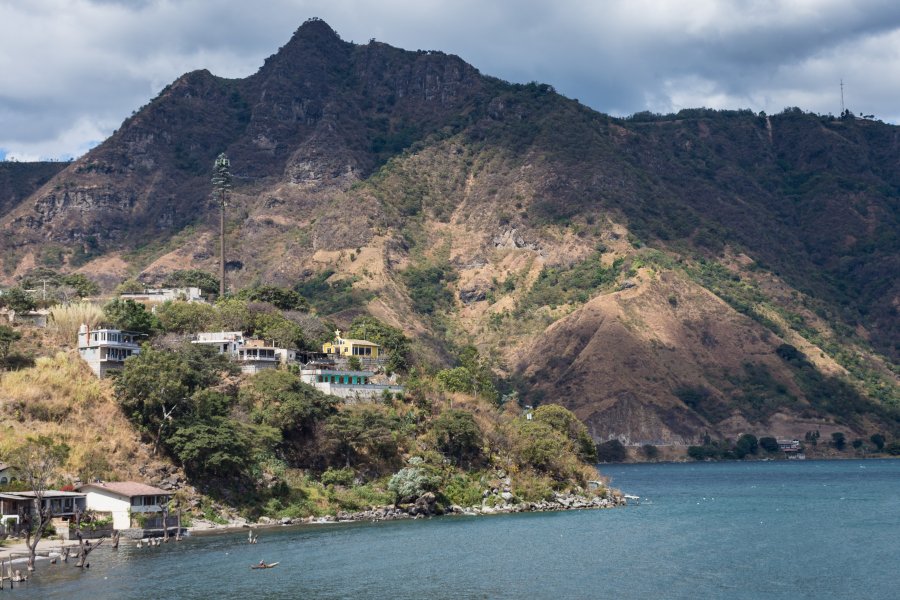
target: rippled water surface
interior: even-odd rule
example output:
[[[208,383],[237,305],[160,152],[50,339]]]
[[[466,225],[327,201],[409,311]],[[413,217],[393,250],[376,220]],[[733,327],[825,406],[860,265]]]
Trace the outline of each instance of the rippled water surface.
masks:
[[[0,592],[0,599],[25,598],[96,599],[103,598],[437,598],[900,598],[900,461],[872,461],[715,463],[602,466],[622,491],[643,497],[640,505],[614,510],[449,518],[385,523],[311,526],[262,532],[258,545],[247,545],[246,534],[199,537],[154,548],[97,549],[90,557],[91,569],[83,572],[71,566],[42,564],[26,587]],[[248,566],[261,560],[281,562],[275,569],[251,571]]]

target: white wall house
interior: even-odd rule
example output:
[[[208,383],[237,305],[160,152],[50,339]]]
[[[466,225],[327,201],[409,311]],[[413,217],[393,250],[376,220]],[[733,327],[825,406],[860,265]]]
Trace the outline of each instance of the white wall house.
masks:
[[[132,293],[121,293],[119,298],[128,299],[147,305],[154,305],[161,304],[167,301],[203,302],[206,301],[200,288],[196,287],[182,287],[180,288],[150,288],[146,289],[142,292]]]
[[[378,400],[384,392],[397,393],[403,393],[403,386],[370,383],[370,378],[374,376],[374,372],[364,371],[337,370],[313,368],[305,368],[300,371],[302,381],[311,385],[324,393],[340,397],[345,400]]]
[[[197,334],[190,343],[211,346],[219,353],[228,355],[232,360],[239,364],[242,372],[252,374],[269,369],[277,368],[279,364],[287,364],[296,360],[296,351],[277,347],[264,341],[245,337],[242,332],[203,332]]]
[[[122,368],[127,357],[141,353],[138,341],[142,334],[112,329],[91,329],[83,323],[78,332],[78,348],[80,356],[86,361],[98,377],[103,378],[109,370]]]
[[[161,519],[163,506],[170,501],[171,493],[152,486],[135,482],[108,482],[104,483],[91,483],[80,486],[78,490],[86,495],[87,509],[102,512],[112,513],[114,529],[127,529],[132,527],[132,515],[140,514],[151,520]]]

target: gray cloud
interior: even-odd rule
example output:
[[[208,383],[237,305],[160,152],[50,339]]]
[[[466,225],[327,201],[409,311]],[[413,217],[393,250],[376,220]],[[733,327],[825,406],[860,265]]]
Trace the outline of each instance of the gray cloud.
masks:
[[[490,3],[472,0],[273,0],[258,3],[161,0],[31,0],[24,4],[0,0],[0,153],[21,159],[76,156],[111,133],[121,121],[184,72],[203,67],[226,78],[250,75],[310,16],[323,17],[344,39],[363,43],[372,38],[408,49],[435,49],[457,54],[487,74],[518,82],[542,81],[600,111],[623,115],[643,110],[666,112],[694,106],[779,111],[788,105],[823,113],[840,111],[839,80],[845,80],[848,109],[899,122],[900,70],[900,4],[891,1],[801,0],[664,1],[500,0]]]

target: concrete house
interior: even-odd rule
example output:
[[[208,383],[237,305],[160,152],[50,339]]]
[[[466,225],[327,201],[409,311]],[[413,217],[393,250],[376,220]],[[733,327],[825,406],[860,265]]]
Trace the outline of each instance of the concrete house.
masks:
[[[242,332],[223,332],[203,332],[197,334],[190,343],[211,346],[219,353],[225,354],[240,365],[242,372],[252,374],[268,369],[276,368],[280,364],[285,364],[296,361],[296,351],[277,347],[262,340],[245,337]]]
[[[146,289],[142,292],[128,293],[123,293],[119,295],[122,300],[129,299],[149,307],[152,307],[168,301],[183,301],[191,303],[198,302],[206,302],[201,289],[197,287],[183,287],[179,288],[150,288]]]
[[[370,378],[374,376],[374,372],[368,371],[335,370],[320,368],[311,368],[307,367],[300,370],[301,380],[327,394],[333,395],[349,401],[358,400],[375,400],[381,397],[384,392],[397,393],[403,393],[403,386],[370,383]]]
[[[82,485],[77,489],[86,496],[87,510],[111,513],[113,520],[113,528],[120,530],[135,527],[152,528],[162,524],[163,506],[171,500],[172,493],[138,482],[107,482],[105,483],[91,483]]]
[[[128,357],[140,353],[140,346],[138,341],[143,334],[112,329],[102,328],[93,330],[83,323],[78,332],[78,349],[82,359],[86,361],[98,377],[103,378],[108,371],[121,368]]]
[[[381,346],[375,343],[365,340],[358,339],[342,338],[340,330],[335,330],[335,339],[322,345],[322,351],[327,354],[344,358],[349,358],[353,356],[363,359],[377,359],[381,354]]]

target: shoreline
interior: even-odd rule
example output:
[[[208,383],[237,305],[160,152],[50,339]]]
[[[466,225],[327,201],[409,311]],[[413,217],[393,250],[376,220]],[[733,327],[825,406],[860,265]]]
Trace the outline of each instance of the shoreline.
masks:
[[[485,505],[466,507],[452,505],[442,510],[434,510],[434,503],[418,501],[414,504],[374,506],[366,510],[354,512],[340,511],[333,515],[315,516],[262,520],[255,523],[233,521],[228,524],[188,528],[189,536],[201,536],[242,532],[250,530],[267,530],[293,526],[422,519],[422,518],[458,516],[479,516],[520,513],[556,512],[575,510],[599,510],[628,506],[626,495],[617,492],[608,497],[592,497],[570,494],[558,494],[554,499],[537,502],[505,503],[494,506]]]
[[[188,527],[186,537],[198,537],[230,534],[251,531],[263,531],[295,526],[411,520],[435,517],[466,516],[480,516],[522,513],[557,512],[576,510],[600,510],[628,506],[626,495],[616,492],[606,497],[592,497],[570,494],[557,494],[553,499],[538,502],[504,503],[493,506],[486,505],[466,507],[454,505],[440,511],[427,499],[412,504],[376,506],[356,512],[339,511],[333,515],[275,519],[253,523],[242,521],[233,521],[221,525],[203,521],[203,525]],[[61,557],[60,550],[66,546],[78,548],[78,544],[67,540],[48,539],[40,541],[37,547],[37,562]],[[28,558],[28,548],[23,540],[7,546],[0,547],[0,562],[25,563]],[[121,544],[135,541],[122,538]]]

